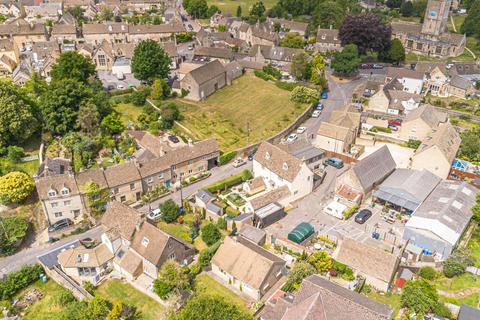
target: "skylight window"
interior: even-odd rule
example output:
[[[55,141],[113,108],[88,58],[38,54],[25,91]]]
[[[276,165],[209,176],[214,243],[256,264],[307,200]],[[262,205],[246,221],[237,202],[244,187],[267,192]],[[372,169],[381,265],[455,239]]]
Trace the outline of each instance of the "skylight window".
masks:
[[[144,237],[141,242],[144,247],[147,247],[149,243],[149,239],[145,237]]]
[[[461,209],[463,205],[459,202],[455,200],[452,204],[453,207],[457,209]]]
[[[437,200],[441,203],[446,203],[450,200],[448,199],[450,198],[442,197]]]
[[[285,161],[283,164],[283,170],[288,171],[288,167],[289,168],[287,163]]]
[[[473,192],[469,189],[465,187],[462,189],[462,191],[465,195],[470,196],[472,193]]]

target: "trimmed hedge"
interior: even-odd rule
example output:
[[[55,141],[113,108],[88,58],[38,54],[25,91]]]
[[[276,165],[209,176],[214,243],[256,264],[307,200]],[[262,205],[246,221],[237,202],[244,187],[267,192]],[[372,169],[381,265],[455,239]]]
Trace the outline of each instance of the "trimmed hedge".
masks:
[[[232,151],[230,152],[229,152],[220,156],[219,159],[219,165],[221,166],[226,164],[230,162],[237,154],[237,152],[236,151]]]
[[[317,101],[318,101],[319,95],[318,91],[314,89],[309,88],[305,86],[296,86],[292,91],[290,95],[290,100],[291,100],[295,102],[308,103],[313,103]]]
[[[294,82],[288,82],[276,81],[275,84],[278,88],[289,91],[293,91],[299,84],[298,84]]]
[[[9,273],[4,280],[0,281],[0,300],[8,300],[12,298],[16,293],[25,288],[31,284],[39,280],[39,275],[45,270],[38,264],[33,265],[27,265],[21,268],[20,270]]]
[[[273,81],[277,80],[276,79],[276,78],[268,74],[261,70],[255,70],[254,72],[255,76],[256,76],[266,81],[272,80]]]
[[[240,173],[219,181],[208,186],[205,189],[212,193],[216,193],[220,191],[224,190],[228,188],[242,183],[253,178],[252,174],[249,170],[245,170]]]

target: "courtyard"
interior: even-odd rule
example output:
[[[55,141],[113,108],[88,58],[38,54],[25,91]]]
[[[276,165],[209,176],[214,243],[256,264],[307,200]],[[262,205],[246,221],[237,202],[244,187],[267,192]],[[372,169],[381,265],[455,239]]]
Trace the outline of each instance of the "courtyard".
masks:
[[[252,74],[246,74],[233,82],[232,86],[227,86],[201,102],[195,102],[184,100],[178,100],[182,117],[181,124],[188,129],[195,140],[203,140],[209,138],[216,138],[222,151],[227,152],[267,138],[277,133],[287,126],[307,109],[307,105],[293,102],[289,100],[290,92],[279,88],[273,84],[256,77]]]

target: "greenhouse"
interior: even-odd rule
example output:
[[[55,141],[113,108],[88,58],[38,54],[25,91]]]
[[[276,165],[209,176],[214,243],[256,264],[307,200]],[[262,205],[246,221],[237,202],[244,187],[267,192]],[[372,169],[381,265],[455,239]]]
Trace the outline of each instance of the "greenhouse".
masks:
[[[304,222],[302,223],[301,223],[292,230],[288,235],[288,239],[298,244],[300,244],[308,238],[314,233],[314,229],[312,225],[308,223]]]

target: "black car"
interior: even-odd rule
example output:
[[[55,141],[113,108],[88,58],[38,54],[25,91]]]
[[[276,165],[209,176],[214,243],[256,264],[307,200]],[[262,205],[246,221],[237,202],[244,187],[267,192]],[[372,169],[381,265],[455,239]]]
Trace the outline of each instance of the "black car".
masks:
[[[71,220],[67,218],[66,218],[58,221],[52,225],[48,228],[48,232],[53,232],[61,229],[71,225],[73,224]]]
[[[360,223],[358,224],[362,224],[364,223],[372,216],[372,212],[371,211],[367,209],[363,209],[357,214],[355,218],[355,222]]]
[[[180,142],[179,141],[178,137],[173,135],[170,135],[168,138],[171,142],[176,143]]]
[[[251,161],[252,161],[255,154],[257,150],[255,149],[251,151],[250,151],[247,157],[248,160]]]

